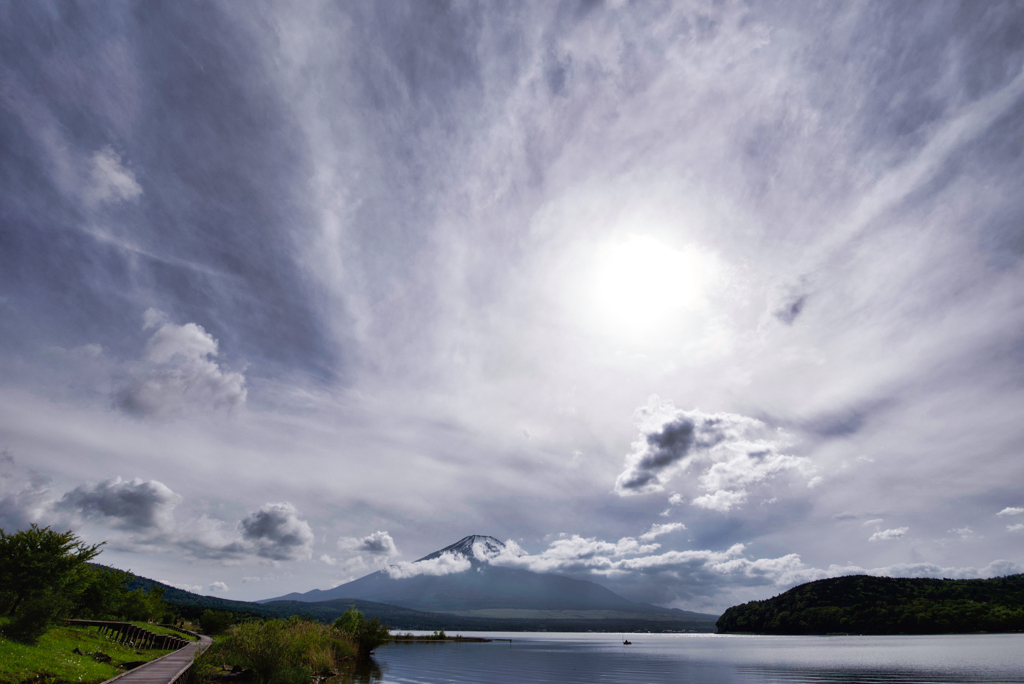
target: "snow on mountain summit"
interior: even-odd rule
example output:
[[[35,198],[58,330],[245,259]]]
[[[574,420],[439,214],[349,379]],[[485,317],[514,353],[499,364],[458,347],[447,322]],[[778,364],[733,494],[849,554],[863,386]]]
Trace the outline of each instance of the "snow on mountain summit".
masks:
[[[420,558],[416,562],[431,560],[446,554],[458,555],[466,558],[472,562],[492,557],[501,553],[505,548],[505,544],[496,538],[483,535],[469,535],[451,545]]]

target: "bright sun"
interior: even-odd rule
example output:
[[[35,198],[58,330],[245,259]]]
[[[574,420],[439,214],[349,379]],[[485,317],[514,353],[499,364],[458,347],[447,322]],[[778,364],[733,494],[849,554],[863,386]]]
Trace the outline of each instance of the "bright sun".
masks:
[[[605,245],[598,253],[594,271],[593,306],[598,318],[616,331],[631,337],[648,334],[674,318],[682,310],[695,308],[701,303],[708,282],[713,276],[710,258],[691,246],[676,250],[651,237],[631,235],[624,240]]]

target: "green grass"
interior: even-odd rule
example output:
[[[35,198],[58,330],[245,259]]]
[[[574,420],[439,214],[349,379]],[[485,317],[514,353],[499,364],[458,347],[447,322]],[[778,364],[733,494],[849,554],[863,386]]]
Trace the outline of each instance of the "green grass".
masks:
[[[123,672],[117,665],[127,661],[151,660],[164,655],[170,651],[152,650],[138,651],[132,648],[119,645],[107,637],[99,634],[95,628],[55,627],[42,636],[36,646],[28,646],[0,637],[0,684],[23,684],[31,682],[37,684],[92,684],[104,681]],[[103,652],[112,657],[111,663],[98,662],[88,655],[77,655],[72,652],[76,647],[86,653]]]
[[[131,624],[141,627],[155,634],[167,634],[175,636],[188,641],[193,641],[197,640],[196,637],[183,633],[177,631],[168,627],[164,627],[158,624],[136,621],[132,621]]]

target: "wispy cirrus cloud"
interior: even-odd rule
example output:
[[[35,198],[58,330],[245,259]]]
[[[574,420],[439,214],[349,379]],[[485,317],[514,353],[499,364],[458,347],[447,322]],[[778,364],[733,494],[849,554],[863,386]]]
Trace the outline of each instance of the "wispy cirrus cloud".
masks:
[[[685,524],[677,522],[661,524],[657,523],[653,524],[650,530],[638,536],[640,541],[651,541],[659,536],[686,529]]]
[[[871,535],[868,541],[888,541],[901,538],[909,531],[909,527],[898,527],[900,528],[895,528],[878,531]]]
[[[93,154],[87,182],[83,190],[83,198],[88,205],[93,206],[105,203],[113,203],[137,199],[143,192],[133,172],[124,166],[120,157],[111,147],[107,146]]]

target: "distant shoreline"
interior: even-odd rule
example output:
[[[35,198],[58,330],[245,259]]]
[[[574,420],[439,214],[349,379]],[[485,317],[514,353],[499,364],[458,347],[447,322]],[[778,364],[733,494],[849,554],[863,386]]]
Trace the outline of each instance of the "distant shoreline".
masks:
[[[718,632],[724,634],[795,635],[870,635],[1010,634],[1024,632],[1024,573],[1000,578],[963,580],[919,578],[897,578],[856,575],[820,580],[800,585],[771,599],[750,602],[729,608],[717,622]]]

